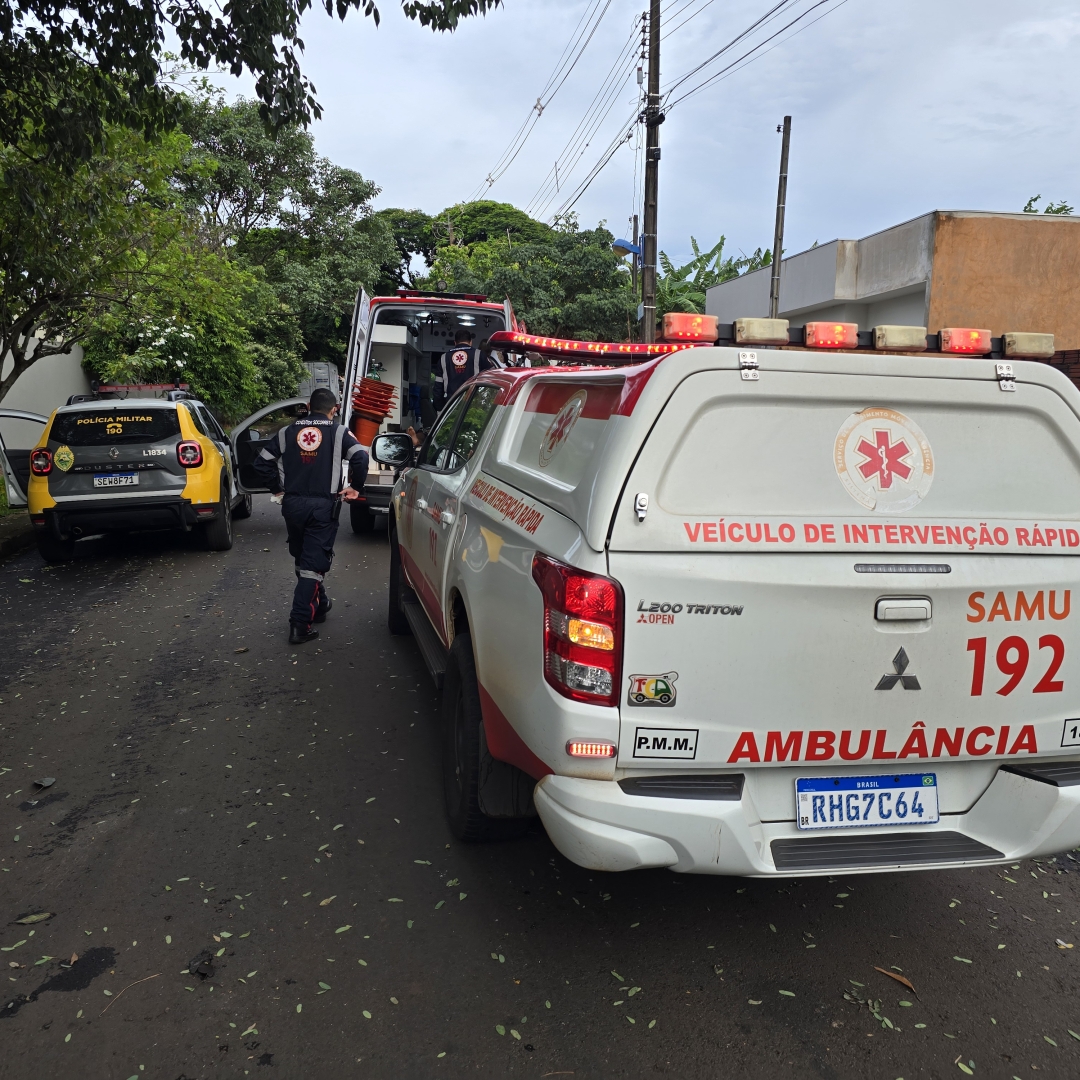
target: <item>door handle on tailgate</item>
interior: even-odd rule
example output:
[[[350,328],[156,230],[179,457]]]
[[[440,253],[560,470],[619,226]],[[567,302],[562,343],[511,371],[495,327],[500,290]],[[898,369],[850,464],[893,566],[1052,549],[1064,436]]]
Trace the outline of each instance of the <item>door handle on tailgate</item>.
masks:
[[[925,597],[891,597],[878,599],[875,608],[875,621],[929,621],[932,617],[932,604],[930,599]]]

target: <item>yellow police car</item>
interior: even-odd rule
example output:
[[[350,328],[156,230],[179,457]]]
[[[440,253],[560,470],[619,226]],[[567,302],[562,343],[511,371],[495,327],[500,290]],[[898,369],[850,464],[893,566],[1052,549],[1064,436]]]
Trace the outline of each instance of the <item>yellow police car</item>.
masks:
[[[251,496],[237,485],[234,450],[228,437],[205,405],[184,391],[170,391],[165,399],[75,400],[53,412],[37,444],[30,452],[26,500],[42,556],[50,563],[70,560],[79,537],[119,531],[170,528],[199,531],[208,550],[228,550],[233,544],[232,519],[251,516]]]

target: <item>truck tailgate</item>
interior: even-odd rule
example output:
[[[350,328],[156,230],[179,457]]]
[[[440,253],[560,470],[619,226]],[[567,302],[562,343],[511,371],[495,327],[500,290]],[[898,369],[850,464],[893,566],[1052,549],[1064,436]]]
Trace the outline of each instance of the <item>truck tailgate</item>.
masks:
[[[656,771],[793,766],[918,772],[937,762],[1018,758],[1050,754],[1080,756],[1080,643],[1073,634],[1080,577],[1080,423],[1067,396],[1076,391],[1022,383],[1008,394],[973,361],[973,378],[916,378],[800,370],[763,372],[759,382],[743,381],[737,371],[707,371],[687,377],[669,400],[633,468],[612,526],[609,569],[625,590],[626,616],[619,765]],[[633,508],[640,493],[649,496],[643,521]]]

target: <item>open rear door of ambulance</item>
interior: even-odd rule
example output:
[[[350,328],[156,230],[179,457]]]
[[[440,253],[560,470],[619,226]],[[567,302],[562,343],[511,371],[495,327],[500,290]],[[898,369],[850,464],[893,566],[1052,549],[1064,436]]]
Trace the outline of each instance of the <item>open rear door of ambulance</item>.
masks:
[[[734,350],[716,350],[717,369],[690,374],[667,401],[628,478],[609,536],[610,571],[625,588],[626,627],[618,766],[650,773],[740,773],[759,822],[792,822],[800,829],[860,826],[941,828],[974,805],[1001,765],[1080,755],[1080,420],[1080,395],[1067,379],[1042,364],[1018,364],[1015,390],[998,382],[992,361],[765,353],[757,381],[743,379]],[[914,775],[932,791],[897,813],[893,797],[852,820],[815,816],[814,777],[841,788],[847,776]],[[643,518],[634,508],[640,494],[649,497]]]

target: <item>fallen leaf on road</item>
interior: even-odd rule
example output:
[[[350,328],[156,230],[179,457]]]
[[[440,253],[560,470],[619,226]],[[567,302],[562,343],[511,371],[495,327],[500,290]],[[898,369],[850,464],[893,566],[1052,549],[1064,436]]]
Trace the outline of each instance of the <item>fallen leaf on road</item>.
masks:
[[[904,976],[875,965],[875,969],[905,986],[918,996],[914,986],[909,979]]]
[[[794,998],[796,995],[792,992],[785,990],[779,990],[779,994],[790,997]]]
[[[319,902],[319,906],[327,906],[335,899],[337,894],[335,894]]]
[[[335,933],[338,934],[345,932],[351,929],[351,925],[347,925],[340,927],[335,930]]]
[[[753,1005],[759,1005],[763,1002],[760,1000],[748,999],[748,1004]]]
[[[953,959],[959,962],[962,962],[968,964],[973,964],[972,960],[954,955]]]
[[[342,828],[343,828],[343,824],[338,824],[333,827],[332,831],[336,831]]]
[[[318,985],[325,990],[330,990],[332,986],[320,980]]]
[[[243,1038],[250,1034],[258,1034],[258,1032],[255,1024],[253,1022],[245,1031],[241,1033],[240,1038]]]
[[[387,902],[392,903],[399,903],[404,901],[401,899],[392,897],[387,899]]]
[[[240,654],[245,653],[249,651],[248,647],[242,647],[234,649],[234,654]]]
[[[42,788],[46,788],[52,786],[55,782],[55,778],[49,777],[45,777],[38,780],[33,780],[34,784]]]
[[[25,917],[15,920],[16,924],[25,925],[30,925],[43,922],[53,917],[53,913],[47,912],[41,912],[25,916]]]

